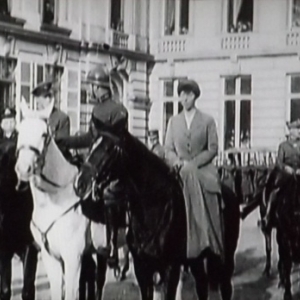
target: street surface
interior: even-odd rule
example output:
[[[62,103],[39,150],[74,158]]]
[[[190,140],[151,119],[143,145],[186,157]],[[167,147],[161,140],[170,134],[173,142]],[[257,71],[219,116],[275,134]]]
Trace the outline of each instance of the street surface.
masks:
[[[236,266],[234,280],[234,290],[235,288],[234,300],[282,300],[283,290],[277,288],[277,250],[274,233],[273,235],[272,276],[268,279],[261,276],[264,266],[264,243],[262,234],[257,226],[258,214],[255,212],[242,223],[240,240],[236,257]],[[134,275],[132,265],[127,280],[123,282],[116,282],[111,272],[108,271],[104,295],[104,300],[139,300],[139,292]],[[49,284],[41,261],[38,267],[37,279],[36,281],[37,297],[38,300],[50,300]],[[18,259],[14,259],[13,266],[13,300],[21,299],[22,277],[22,269]],[[194,288],[194,283],[192,279],[189,279],[184,282],[184,289],[182,297],[183,300],[196,300]],[[300,270],[298,266],[294,267],[293,286],[294,299],[300,296],[299,279]],[[211,293],[211,300],[216,300],[220,299],[217,293]]]

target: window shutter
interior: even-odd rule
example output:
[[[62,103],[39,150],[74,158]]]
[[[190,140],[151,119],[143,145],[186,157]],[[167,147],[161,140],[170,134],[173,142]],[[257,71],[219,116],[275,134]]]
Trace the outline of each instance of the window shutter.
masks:
[[[61,108],[69,115],[71,123],[71,133],[73,134],[79,130],[80,122],[80,73],[78,68],[74,68],[66,67],[62,79],[61,91],[62,99]]]

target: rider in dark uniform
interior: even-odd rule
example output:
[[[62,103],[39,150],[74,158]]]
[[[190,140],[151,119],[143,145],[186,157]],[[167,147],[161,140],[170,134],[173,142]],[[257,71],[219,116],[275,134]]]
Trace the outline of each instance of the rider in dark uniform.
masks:
[[[12,216],[10,209],[1,208],[1,213],[3,213],[4,217],[0,222],[2,227],[9,228],[9,232],[13,239],[11,246],[14,252],[18,254],[23,262],[24,274],[24,285],[22,293],[22,300],[35,300],[35,277],[37,265],[37,261],[38,249],[34,242],[30,229],[30,221],[31,219],[33,206],[32,199],[29,194],[28,183],[22,182],[19,185],[19,190],[8,196],[1,194],[1,198],[10,197],[11,207],[16,207],[20,212],[20,217],[19,218],[16,211]],[[1,125],[0,144],[2,149],[13,147],[12,149],[16,148],[18,136],[15,117],[17,112],[12,108],[6,107],[1,115]],[[1,292],[0,299],[10,299],[11,287],[11,273],[7,272],[1,279]],[[3,237],[2,234],[5,230],[1,231],[1,238],[6,241],[1,240],[1,251],[3,250],[3,246],[8,246],[11,239]],[[13,188],[16,186],[11,187],[7,187],[7,194]],[[7,263],[11,264],[11,261],[8,257]],[[18,221],[10,219],[14,216]],[[12,177],[12,184],[15,185],[14,180]],[[11,265],[8,267],[11,271]],[[24,244],[27,245],[24,249]]]
[[[272,225],[273,217],[279,193],[281,189],[284,185],[295,177],[295,175],[300,175],[300,119],[291,123],[287,123],[290,133],[288,139],[280,144],[278,149],[277,166],[278,171],[275,179],[274,188],[270,196],[267,208],[266,216],[262,224],[265,230],[269,230]]]
[[[110,82],[110,75],[102,66],[98,66],[87,73],[87,82],[89,85],[89,96],[95,105],[92,112],[92,116],[89,131],[82,135],[57,139],[58,143],[72,149],[79,149],[91,147],[94,141],[101,132],[107,132],[122,138],[124,132],[127,131],[128,125],[128,113],[126,109],[123,105],[112,98],[112,94]],[[110,260],[112,266],[117,262],[117,227],[119,224],[119,218],[114,209],[118,207],[124,197],[124,189],[122,183],[117,179],[110,181],[108,186],[104,190],[103,197],[106,208],[107,224],[109,236],[107,246],[110,251]]]
[[[164,160],[165,158],[165,152],[164,148],[159,142],[159,134],[158,130],[149,130],[148,134],[149,140],[150,151],[151,151],[159,157]]]

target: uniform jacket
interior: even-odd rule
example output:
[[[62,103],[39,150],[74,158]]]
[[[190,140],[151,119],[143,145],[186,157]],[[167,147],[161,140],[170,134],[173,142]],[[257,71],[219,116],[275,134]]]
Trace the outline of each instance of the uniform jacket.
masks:
[[[191,124],[190,129],[187,128],[185,117],[183,112],[171,118],[168,125],[166,136],[165,146],[167,163],[168,162],[172,167],[177,159],[189,161],[192,165],[197,167],[197,177],[203,188],[211,193],[220,192],[220,181],[217,169],[212,163],[212,161],[217,154],[218,150],[218,139],[216,125],[212,117],[198,110],[197,109]]]
[[[277,162],[278,166],[282,169],[286,166],[290,166],[291,167],[295,170],[300,168],[300,141],[297,141],[289,140],[283,142],[279,145],[278,152]]]
[[[56,138],[65,137],[70,135],[70,119],[68,115],[54,107],[49,119],[49,125],[52,133],[55,139]]]
[[[73,136],[62,140],[62,143],[68,148],[74,149],[89,148],[93,142],[95,134],[95,128],[97,132],[98,131],[110,131],[111,133],[120,134],[123,130],[127,130],[128,124],[128,113],[126,109],[122,104],[117,102],[111,99],[99,103],[94,106],[92,113],[92,119],[90,122],[90,126],[89,131],[85,134],[78,136]]]

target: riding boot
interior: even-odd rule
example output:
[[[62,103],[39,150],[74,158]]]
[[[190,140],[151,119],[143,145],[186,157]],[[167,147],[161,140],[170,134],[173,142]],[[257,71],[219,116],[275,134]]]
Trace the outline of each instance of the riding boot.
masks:
[[[12,264],[11,266],[12,255],[1,255],[0,262],[0,300],[10,300],[11,298],[11,288]]]
[[[22,293],[22,299],[25,300],[34,300],[35,298],[35,284],[36,272],[38,260],[38,251],[35,246],[32,244],[28,246],[27,245],[23,259],[23,265],[24,283]]]
[[[274,213],[277,202],[277,198],[279,190],[279,188],[276,188],[278,189],[272,191],[269,197],[269,200],[267,204],[266,214],[262,221],[262,228],[264,231],[268,231],[272,228],[272,224],[274,220]]]

